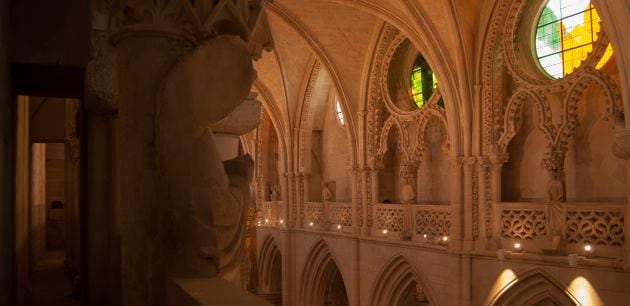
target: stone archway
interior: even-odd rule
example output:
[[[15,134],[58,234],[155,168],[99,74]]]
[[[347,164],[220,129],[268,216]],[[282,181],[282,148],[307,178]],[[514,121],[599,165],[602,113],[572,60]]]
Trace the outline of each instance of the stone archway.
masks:
[[[275,305],[282,305],[282,256],[275,240],[271,234],[265,238],[260,250],[259,273],[260,285],[258,295],[262,297],[269,302]]]
[[[382,268],[377,277],[370,300],[369,305],[376,306],[382,305],[415,306],[420,306],[437,305],[437,304],[422,279],[403,256],[398,255],[393,258]]]
[[[325,242],[321,240],[314,244],[307,258],[305,268],[302,276],[300,301],[299,305],[310,306],[345,306],[349,305],[345,283],[342,275]]]
[[[546,305],[562,305],[566,306],[571,305],[581,305],[575,298],[552,278],[542,271],[538,269],[534,269],[517,277],[503,288],[499,292],[489,304],[493,306],[506,305],[521,305],[525,306]]]

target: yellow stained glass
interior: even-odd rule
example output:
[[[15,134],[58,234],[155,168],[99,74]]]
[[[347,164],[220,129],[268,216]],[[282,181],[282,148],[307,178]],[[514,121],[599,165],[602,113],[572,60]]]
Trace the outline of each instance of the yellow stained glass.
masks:
[[[593,44],[597,39],[601,28],[599,15],[589,0],[549,0],[541,12],[535,34],[536,52],[540,65],[547,74],[554,78],[561,78],[575,71],[589,55],[593,48]],[[598,65],[598,69],[612,56],[612,48],[609,53],[608,49],[604,57]]]
[[[596,66],[596,69],[600,69],[609,61],[613,54],[613,49],[611,44],[608,44],[608,45],[604,53],[604,54]]]

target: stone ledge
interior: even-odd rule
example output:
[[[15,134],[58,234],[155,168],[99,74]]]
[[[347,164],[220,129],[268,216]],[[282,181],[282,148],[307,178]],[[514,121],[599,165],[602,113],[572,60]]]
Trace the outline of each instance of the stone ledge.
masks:
[[[241,289],[220,277],[215,277],[211,278],[170,278],[167,290],[167,305],[170,306],[239,306],[243,305],[256,306],[270,306],[272,305],[255,295],[247,291]]]

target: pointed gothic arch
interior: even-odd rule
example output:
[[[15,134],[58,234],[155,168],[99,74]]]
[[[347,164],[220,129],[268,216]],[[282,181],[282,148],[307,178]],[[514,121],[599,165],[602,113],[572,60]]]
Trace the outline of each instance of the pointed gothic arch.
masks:
[[[537,122],[537,128],[542,132],[546,139],[550,144],[553,143],[554,135],[552,126],[550,125],[551,121],[551,110],[548,104],[537,94],[527,89],[523,89],[515,93],[510,99],[506,107],[505,116],[503,126],[503,133],[498,142],[500,152],[506,152],[510,142],[520,129],[519,121],[523,111],[523,103],[529,99],[533,104],[538,115]]]
[[[273,236],[270,233],[264,240],[260,248],[258,265],[259,281],[259,287],[258,291],[259,295],[268,301],[277,305],[282,305],[282,256],[277,243]]]
[[[412,267],[404,256],[400,255],[396,255],[386,263],[382,267],[377,276],[369,301],[369,306],[390,305],[401,305],[408,294],[409,290],[417,290],[417,292],[424,296],[424,301],[420,301],[426,305],[438,305],[437,301],[434,294],[431,289],[424,280],[424,277]]]
[[[525,306],[542,305],[581,305],[577,299],[573,295],[563,288],[564,287],[542,270],[536,268],[519,275],[512,281],[502,288],[492,300],[489,304],[493,306],[506,305],[521,305]]]
[[[278,275],[274,275],[275,269],[279,263],[281,270],[282,258],[280,250],[273,236],[269,234],[264,240],[260,249],[259,261],[260,289],[265,292],[272,292],[281,291],[281,282],[277,280]]]
[[[324,241],[320,239],[310,248],[302,276],[300,290],[299,305],[325,305],[330,294],[331,288],[335,288],[332,283],[343,285],[343,292],[346,306],[347,305],[348,297],[344,280],[340,270],[327,245]]]

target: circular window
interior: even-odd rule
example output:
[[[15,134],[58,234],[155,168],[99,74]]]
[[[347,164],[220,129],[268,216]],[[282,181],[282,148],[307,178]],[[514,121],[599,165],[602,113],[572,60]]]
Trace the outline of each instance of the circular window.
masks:
[[[593,49],[593,43],[597,41],[601,26],[599,16],[590,0],[548,0],[540,13],[534,34],[535,46],[535,55],[542,70],[550,77],[556,79],[564,77],[571,73],[581,66]],[[607,60],[613,54],[610,46],[602,58]],[[601,68],[603,63],[596,65]]]
[[[425,59],[420,55],[418,55],[415,61],[411,74],[411,96],[418,108],[421,108],[430,98],[437,86],[437,79]]]

